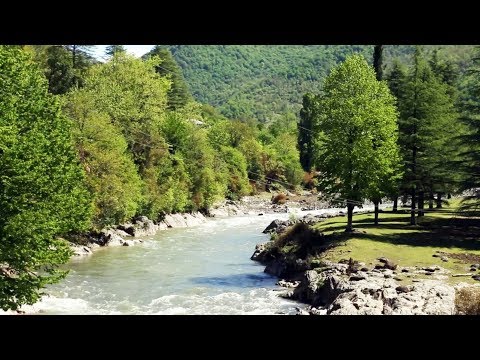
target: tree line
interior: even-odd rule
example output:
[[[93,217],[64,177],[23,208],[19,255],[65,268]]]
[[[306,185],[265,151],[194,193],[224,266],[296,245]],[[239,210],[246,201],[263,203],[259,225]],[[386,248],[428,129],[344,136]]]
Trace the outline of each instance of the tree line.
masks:
[[[375,224],[378,224],[378,205],[382,198],[388,198],[394,201],[394,211],[397,211],[398,198],[410,199],[411,225],[415,225],[418,217],[424,215],[426,201],[429,209],[442,206],[442,201],[446,195],[478,187],[478,95],[478,55],[474,57],[461,78],[457,65],[435,50],[427,56],[421,46],[416,47],[407,65],[395,58],[386,73],[382,65],[383,59],[383,46],[374,46],[373,68],[362,55],[352,55],[332,70],[326,79],[321,94],[306,94],[303,99],[303,107],[300,113],[299,138],[300,159],[305,170],[313,169],[319,172],[319,186],[321,191],[345,202],[348,208],[348,231],[352,231],[352,213],[354,207],[370,199],[375,205]],[[475,192],[464,203],[464,209],[478,210],[479,196]]]
[[[245,121],[223,117],[211,106],[194,101],[180,70],[168,49],[158,45],[141,59],[130,56],[120,44],[107,47],[104,63],[93,58],[91,47],[82,45],[53,45],[49,46],[0,46],[0,271],[0,309],[16,309],[23,304],[31,304],[39,299],[41,288],[66,276],[55,267],[69,260],[70,251],[65,241],[70,235],[118,224],[141,214],[157,221],[169,212],[206,211],[217,201],[237,198],[277,184],[270,180],[286,181],[294,186],[301,184],[304,172],[301,167],[297,147],[296,117],[285,116],[266,126],[252,119]]]

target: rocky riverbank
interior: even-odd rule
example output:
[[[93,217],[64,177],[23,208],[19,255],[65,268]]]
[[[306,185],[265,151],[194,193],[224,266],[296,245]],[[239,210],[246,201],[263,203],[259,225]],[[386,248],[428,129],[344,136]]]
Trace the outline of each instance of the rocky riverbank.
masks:
[[[75,242],[70,245],[75,257],[91,255],[95,249],[107,246],[133,246],[143,242],[140,237],[155,235],[159,231],[171,228],[183,228],[198,225],[206,221],[206,217],[200,212],[184,213],[166,215],[163,220],[157,223],[146,217],[142,216],[135,218],[130,222],[106,228],[98,232],[93,232],[75,237]]]
[[[305,191],[301,194],[286,193],[282,203],[275,203],[274,199],[277,193],[264,193],[252,196],[246,196],[237,201],[227,200],[216,204],[208,211],[208,215],[214,217],[220,217],[238,215],[260,215],[276,213],[285,213],[293,211],[303,211],[323,209],[331,207],[330,203],[326,201],[318,200],[317,195]]]
[[[257,245],[251,259],[266,265],[265,272],[281,278],[278,284],[284,288],[280,296],[311,305],[308,310],[299,310],[299,314],[332,315],[358,315],[362,314],[377,315],[397,315],[401,314],[418,315],[447,315],[459,313],[456,307],[456,293],[459,288],[466,288],[467,284],[452,285],[445,281],[450,275],[449,271],[439,266],[431,267],[402,267],[387,258],[377,258],[378,264],[370,265],[356,261],[352,258],[344,259],[338,263],[319,259],[318,255],[337,245],[329,241],[328,237],[309,226],[330,217],[345,215],[341,212],[315,216],[309,215],[296,221],[273,221],[263,232],[274,234],[273,240]],[[399,274],[408,276],[412,280],[407,282],[400,279]],[[429,279],[418,279],[424,275]]]

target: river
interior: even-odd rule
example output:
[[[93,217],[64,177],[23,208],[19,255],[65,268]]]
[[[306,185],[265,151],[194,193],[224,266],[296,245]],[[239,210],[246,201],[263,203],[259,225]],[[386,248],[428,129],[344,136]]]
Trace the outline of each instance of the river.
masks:
[[[165,230],[144,239],[144,243],[131,247],[115,247],[98,249],[92,256],[73,259],[67,266],[70,271],[67,277],[59,283],[47,288],[48,295],[28,309],[26,313],[49,314],[291,314],[296,313],[295,307],[303,307],[303,305],[281,298],[277,295],[280,288],[275,285],[277,279],[263,272],[264,266],[250,260],[256,244],[268,240],[269,235],[260,233],[273,219],[288,219],[288,213],[259,216],[239,216],[217,219],[209,219],[206,223],[190,228]],[[315,213],[334,211],[330,209],[310,212]],[[307,212],[298,212],[300,217]]]

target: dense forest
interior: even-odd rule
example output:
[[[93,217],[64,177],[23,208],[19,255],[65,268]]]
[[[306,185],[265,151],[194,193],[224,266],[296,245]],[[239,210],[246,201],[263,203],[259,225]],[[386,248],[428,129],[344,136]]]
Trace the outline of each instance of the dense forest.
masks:
[[[286,113],[297,114],[301,106],[303,94],[309,92],[318,93],[322,87],[323,81],[332,67],[354,52],[364,56],[371,65],[373,58],[373,46],[347,45],[271,45],[267,46],[255,45],[214,45],[210,46],[194,45],[178,45],[168,47],[181,68],[192,94],[198,101],[212,105],[229,118],[247,119],[254,118],[262,122],[268,122],[276,119]],[[439,57],[451,60],[462,74],[466,69],[472,52],[472,46],[425,46],[425,52],[428,56],[437,49]],[[391,68],[394,59],[398,59],[405,64],[410,64],[415,46],[399,45],[390,45],[385,47],[384,54],[386,72]]]
[[[0,309],[12,309],[38,301],[40,288],[66,275],[55,268],[69,259],[69,250],[62,238],[120,223],[142,215],[157,221],[170,212],[207,211],[215,203],[224,199],[234,199],[263,190],[286,188],[293,191],[309,187],[348,207],[350,232],[353,207],[369,200],[377,204],[384,199],[411,198],[411,224],[423,213],[424,205],[442,207],[442,197],[478,186],[478,54],[473,47],[350,46],[156,46],[140,59],[129,55],[121,44],[107,47],[106,62],[93,58],[91,45],[47,45],[42,46],[0,46],[0,170]],[[471,212],[477,209],[475,201],[464,204]]]

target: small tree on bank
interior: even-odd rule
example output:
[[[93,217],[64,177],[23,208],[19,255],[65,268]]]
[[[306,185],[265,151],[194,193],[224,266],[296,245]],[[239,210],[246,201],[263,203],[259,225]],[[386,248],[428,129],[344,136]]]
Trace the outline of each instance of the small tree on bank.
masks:
[[[397,114],[393,97],[385,83],[376,80],[376,74],[361,55],[351,55],[341,64],[334,68],[325,81],[324,92],[320,98],[318,124],[313,128],[318,129],[315,136],[318,141],[317,165],[322,174],[320,185],[323,191],[332,195],[339,194],[341,198],[347,199],[348,219],[346,231],[352,231],[352,218],[354,206],[379,193],[392,178],[398,157],[397,134]]]

